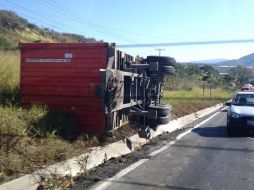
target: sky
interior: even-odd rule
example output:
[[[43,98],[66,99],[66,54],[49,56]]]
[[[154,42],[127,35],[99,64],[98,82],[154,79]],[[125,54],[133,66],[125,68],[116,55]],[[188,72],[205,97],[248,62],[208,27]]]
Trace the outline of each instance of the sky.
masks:
[[[46,27],[61,32],[77,33],[83,35],[107,42],[121,45],[125,44],[170,43],[201,41],[234,40],[249,39],[254,39],[254,0],[0,0],[0,9],[11,10],[15,12],[29,21],[36,24],[41,27]],[[157,48],[164,48],[160,55],[173,57],[178,61],[195,61],[221,58],[230,59],[235,59],[254,52],[254,43],[247,43],[241,44],[222,44],[204,45],[155,47],[119,48],[132,55],[139,55],[143,57],[150,55],[158,55]]]

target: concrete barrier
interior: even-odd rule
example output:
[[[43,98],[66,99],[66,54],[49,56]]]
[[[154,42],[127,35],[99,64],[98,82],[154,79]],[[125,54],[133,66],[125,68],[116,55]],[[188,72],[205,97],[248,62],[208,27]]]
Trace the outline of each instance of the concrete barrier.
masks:
[[[32,173],[0,185],[0,190],[35,190],[38,186],[41,178],[53,174],[66,175],[77,176],[78,174],[97,166],[100,164],[113,157],[117,157],[131,152],[143,145],[147,143],[150,140],[142,139],[137,134],[127,138],[102,147],[97,147],[89,149],[89,151],[79,156],[69,159],[64,162],[58,163],[41,170]],[[217,104],[217,105],[204,109],[192,114],[187,115],[177,119],[173,120],[168,124],[158,126],[156,131],[151,130],[151,139],[161,134],[165,133],[169,133],[182,128],[187,125],[223,107],[223,104]]]

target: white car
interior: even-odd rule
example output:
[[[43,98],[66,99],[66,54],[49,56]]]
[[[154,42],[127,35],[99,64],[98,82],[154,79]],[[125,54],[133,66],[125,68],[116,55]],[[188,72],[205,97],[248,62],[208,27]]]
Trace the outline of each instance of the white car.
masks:
[[[252,129],[254,130],[254,92],[252,91],[243,91],[237,93],[232,101],[233,102],[228,102],[225,104],[229,106],[227,114],[227,131],[229,136],[234,135],[235,135],[240,132],[243,132],[248,131]]]

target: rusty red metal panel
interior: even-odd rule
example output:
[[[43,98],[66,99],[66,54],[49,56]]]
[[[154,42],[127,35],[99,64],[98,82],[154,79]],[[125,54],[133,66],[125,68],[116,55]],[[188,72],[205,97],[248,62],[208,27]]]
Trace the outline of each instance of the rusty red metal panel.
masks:
[[[100,73],[100,69],[104,69],[107,67],[108,55],[108,43],[26,43],[21,45],[21,101],[24,106],[28,106],[34,104],[42,104],[47,105],[52,109],[72,113],[80,130],[89,133],[105,133],[105,126],[106,120],[105,113],[100,109],[104,104],[96,94],[96,88],[103,82]]]

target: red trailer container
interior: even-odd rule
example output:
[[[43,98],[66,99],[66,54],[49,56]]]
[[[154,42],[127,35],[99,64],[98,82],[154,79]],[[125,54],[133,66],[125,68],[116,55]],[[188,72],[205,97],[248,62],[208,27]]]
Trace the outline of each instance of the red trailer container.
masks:
[[[83,131],[90,133],[106,133],[106,115],[104,109],[104,101],[102,97],[101,99],[99,86],[103,83],[104,77],[100,71],[100,69],[105,69],[107,68],[110,55],[114,53],[114,45],[110,45],[107,43],[26,43],[21,45],[21,97],[22,105],[27,106],[34,104],[39,104],[48,105],[49,108],[66,112],[73,113],[79,127]]]
[[[23,43],[21,47],[21,100],[23,106],[30,106],[34,104],[47,105],[52,109],[69,113],[73,115],[80,130],[87,133],[94,133],[99,134],[111,132],[116,128],[128,122],[129,115],[138,115],[143,118],[142,131],[146,130],[147,122],[164,123],[169,122],[169,113],[170,109],[167,107],[159,107],[158,105],[162,96],[161,87],[163,84],[163,76],[166,74],[174,74],[175,70],[173,66],[175,62],[174,58],[151,56],[141,60],[137,59],[116,49],[114,44],[102,43]]]

